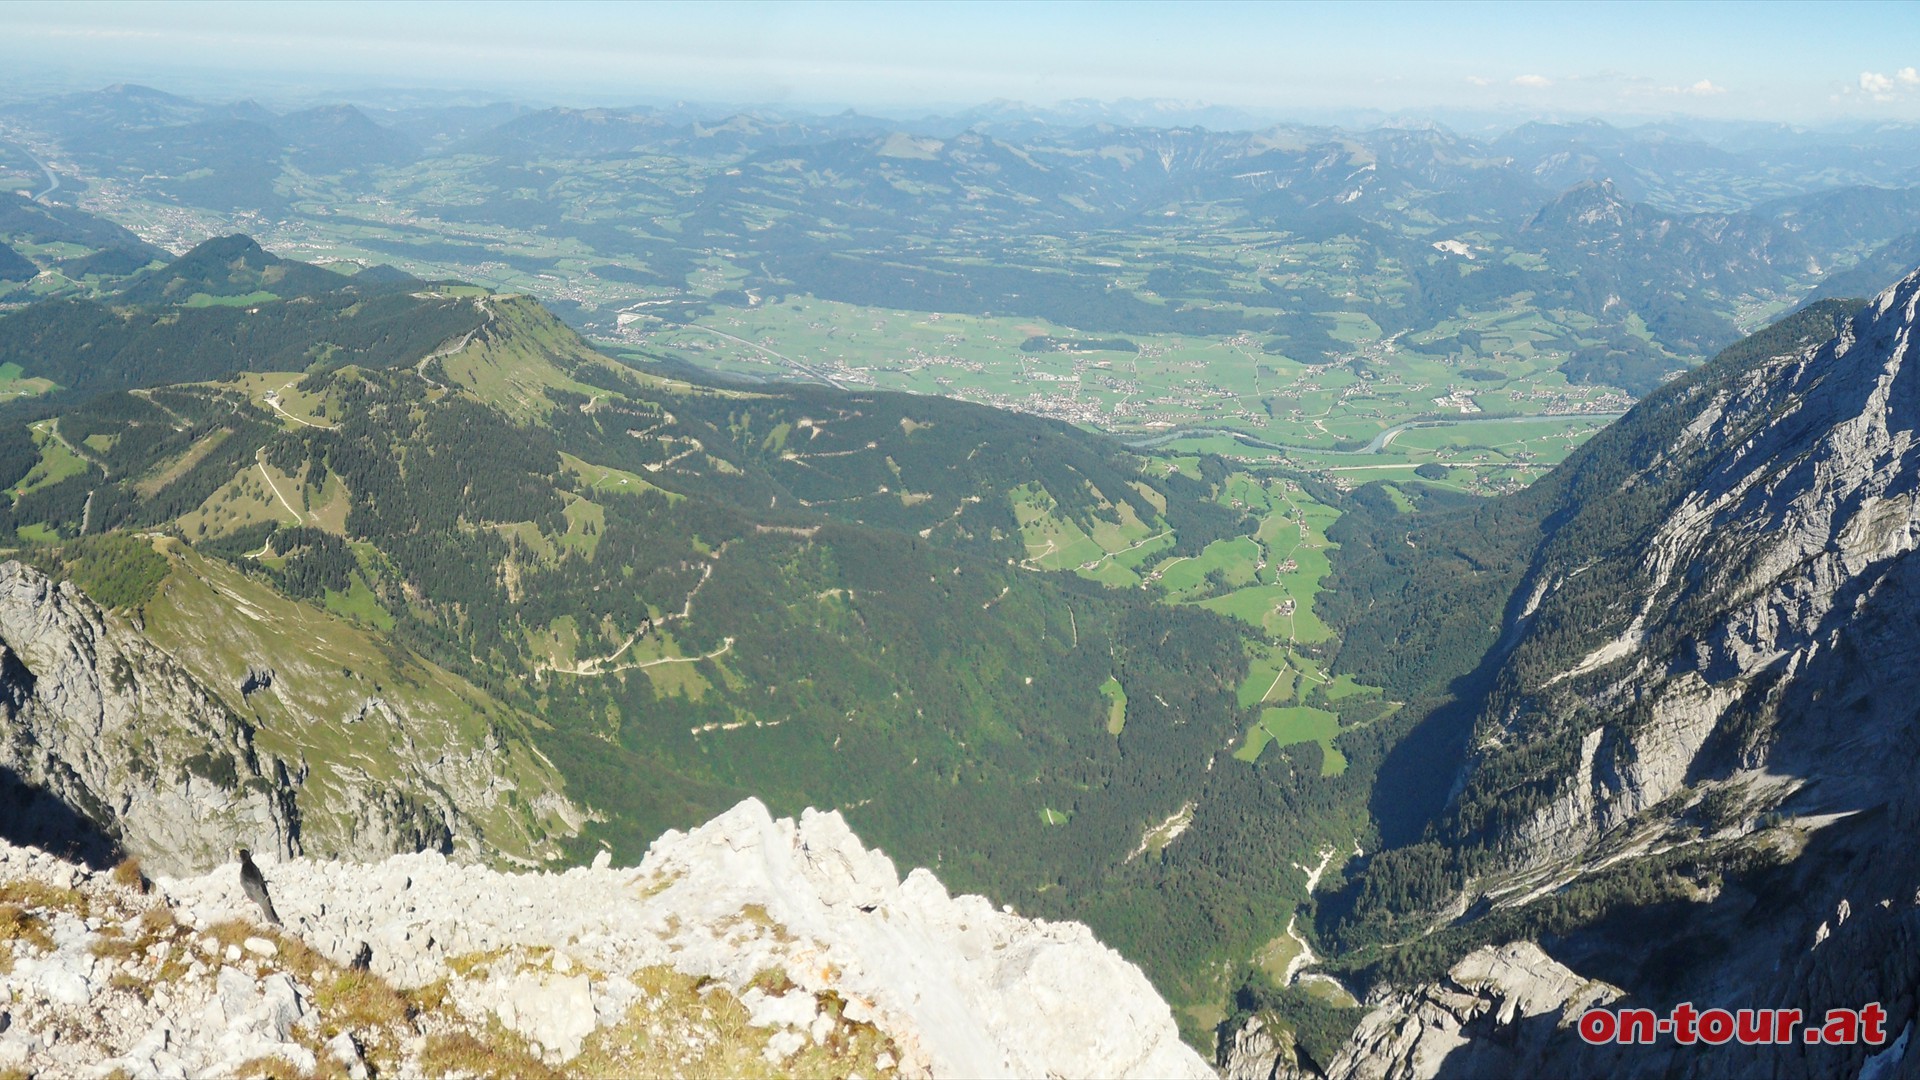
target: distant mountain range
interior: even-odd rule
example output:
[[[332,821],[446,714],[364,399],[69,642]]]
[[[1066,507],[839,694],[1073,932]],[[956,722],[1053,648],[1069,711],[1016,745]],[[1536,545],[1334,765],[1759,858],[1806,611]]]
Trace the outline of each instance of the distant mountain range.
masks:
[[[1754,311],[1780,311],[1856,266],[1875,288],[1900,273],[1898,239],[1920,230],[1920,138],[1903,128],[1842,132],[1531,123],[1487,140],[1428,124],[1355,131],[1287,124],[1240,130],[1170,125],[1187,107],[1147,102],[1049,111],[1002,103],[928,122],[767,110],[708,115],[695,108],[528,109],[520,106],[324,106],[280,115],[253,103],[211,104],[127,85],[0,107],[0,124],[38,145],[57,147],[76,197],[119,218],[136,204],[150,236],[182,248],[206,235],[203,223],[175,233],[177,210],[248,230],[266,224],[299,245],[400,264],[420,277],[510,280],[543,296],[579,330],[612,339],[638,294],[672,299],[657,315],[692,309],[725,290],[697,279],[695,269],[718,257],[747,291],[901,309],[1039,318],[1089,333],[1261,333],[1272,350],[1312,364],[1341,354],[1315,321],[1346,310],[1436,356],[1472,353],[1445,329],[1458,313],[1487,318],[1518,303],[1542,316],[1569,379],[1641,393],[1751,329]],[[1268,234],[1289,253],[1279,264],[1253,246],[1202,257],[1204,221]],[[16,300],[112,286],[88,274],[132,264],[119,255],[19,289]],[[1153,240],[1115,265],[1110,245],[1130,232]],[[10,228],[0,238],[43,271],[59,260],[23,247]]]

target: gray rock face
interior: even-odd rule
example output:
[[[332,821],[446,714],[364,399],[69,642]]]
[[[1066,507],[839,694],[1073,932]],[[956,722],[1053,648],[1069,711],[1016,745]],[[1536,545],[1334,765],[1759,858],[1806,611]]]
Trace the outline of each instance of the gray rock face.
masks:
[[[179,875],[226,862],[235,845],[283,856],[307,853],[373,859],[398,851],[441,850],[472,858],[535,856],[548,837],[575,832],[584,816],[564,795],[551,766],[519,746],[505,747],[466,715],[403,716],[382,699],[330,704],[336,714],[316,720],[301,706],[315,691],[295,678],[320,662],[308,656],[273,657],[276,667],[249,661],[226,697],[195,670],[234,656],[180,654],[158,647],[146,631],[95,604],[75,588],[14,561],[0,564],[0,798],[19,805],[0,835],[100,862],[118,849],[139,856],[151,870]],[[275,696],[290,698],[249,719],[236,712]],[[351,721],[355,739],[344,754],[338,732]],[[505,811],[510,791],[526,809]]]
[[[297,849],[299,828],[296,794],[283,766],[254,752],[253,730],[197,684],[173,659],[106,614],[68,583],[59,584],[14,561],[0,565],[0,756],[19,797],[31,800],[33,808],[10,824],[17,838],[37,837],[55,847],[99,848],[106,837],[146,857],[156,869],[176,872],[220,863],[236,843],[285,855]],[[53,797],[33,800],[32,787]]]
[[[1620,998],[1619,988],[1583,978],[1529,942],[1477,949],[1449,970],[1447,981],[1389,994],[1374,1002],[1341,1052],[1320,1071],[1304,1071],[1287,1048],[1269,1034],[1262,1019],[1254,1016],[1238,1033],[1222,1064],[1225,1075],[1236,1080],[1287,1080],[1312,1074],[1335,1080],[1410,1080],[1440,1076],[1476,1077],[1554,1075],[1546,1064],[1566,1041],[1569,1027],[1588,1009]]]
[[[1349,1044],[1328,1068],[1330,1077],[1351,1078],[1545,1075],[1543,1062],[1567,1043],[1569,1029],[1588,1008],[1618,999],[1619,989],[1584,979],[1528,942],[1477,950],[1450,969],[1448,985],[1431,985],[1395,995],[1371,1010],[1361,1022]]]
[[[1639,534],[1578,564],[1541,562],[1518,593],[1530,601],[1506,635],[1503,709],[1485,716],[1475,734],[1480,761],[1514,762],[1513,747],[1572,747],[1540,757],[1567,764],[1522,779],[1549,796],[1488,838],[1508,864],[1471,882],[1451,913],[1520,907],[1609,869],[1679,855],[1749,866],[1748,877],[1700,885],[1689,903],[1641,926],[1599,927],[1556,943],[1556,956],[1584,973],[1605,972],[1634,1002],[1661,1010],[1688,998],[1720,1007],[1831,1008],[1883,1001],[1894,1033],[1915,1020],[1920,963],[1920,858],[1910,841],[1920,821],[1915,703],[1920,695],[1920,376],[1920,272],[1878,297],[1834,340],[1687,390],[1688,423],[1650,466],[1626,478],[1620,492],[1658,498],[1664,471],[1697,478]],[[1780,1076],[1855,1074],[1880,1047],[1592,1049],[1565,1038],[1532,1042],[1511,1032],[1476,1041],[1476,1022],[1447,995],[1471,989],[1456,966],[1449,984],[1399,990],[1362,1024],[1339,1075],[1430,1076],[1473,1064],[1473,1074]],[[1514,955],[1506,963],[1550,984],[1507,999],[1538,1002],[1560,997],[1567,969],[1550,959]],[[1878,1075],[1920,1076],[1920,1059],[1876,1057]],[[1438,1051],[1454,1038],[1470,1039],[1465,1049]]]
[[[1819,765],[1805,756],[1832,726],[1824,718],[1800,714],[1789,731],[1766,699],[1851,645],[1848,624],[1867,607],[1896,601],[1908,556],[1920,542],[1920,360],[1913,338],[1920,277],[1912,277],[1884,294],[1832,343],[1757,365],[1692,406],[1694,417],[1664,459],[1706,459],[1702,480],[1632,552],[1611,558],[1634,560],[1633,587],[1603,617],[1591,648],[1576,663],[1535,675],[1526,710],[1497,720],[1479,736],[1495,745],[1523,738],[1538,727],[1588,715],[1578,769],[1563,779],[1561,794],[1508,839],[1531,862],[1570,857],[1692,784],[1743,770],[1804,775]],[[1539,569],[1529,587],[1542,614],[1553,615],[1560,594],[1575,589],[1581,567],[1553,566]]]
[[[1221,1075],[1227,1080],[1290,1080],[1301,1075],[1297,1062],[1286,1041],[1278,1039],[1269,1031],[1267,1018],[1257,1015],[1252,1017],[1235,1033],[1231,1044],[1223,1049],[1221,1056]]]

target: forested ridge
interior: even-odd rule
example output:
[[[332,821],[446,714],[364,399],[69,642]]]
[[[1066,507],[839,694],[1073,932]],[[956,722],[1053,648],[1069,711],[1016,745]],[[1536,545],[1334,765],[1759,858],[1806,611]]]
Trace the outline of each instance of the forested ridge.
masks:
[[[232,307],[48,302],[0,321],[0,340],[69,395],[5,428],[6,470],[15,487],[0,521],[42,563],[103,584],[108,602],[137,604],[152,567],[114,576],[99,565],[145,531],[171,534],[288,594],[385,633],[533,718],[536,744],[563,769],[572,795],[604,814],[577,843],[636,859],[659,831],[698,823],[751,793],[783,812],[839,806],[869,843],[1030,914],[1085,919],[1179,1001],[1218,1000],[1222,963],[1243,963],[1306,897],[1294,869],[1332,838],[1362,834],[1367,780],[1390,735],[1383,727],[1341,739],[1352,768],[1326,777],[1312,742],[1244,763],[1228,754],[1251,720],[1235,696],[1248,676],[1248,625],[1201,608],[1032,567],[1009,498],[1014,489],[1043,489],[1056,520],[1087,530],[1133,519],[1168,534],[1169,553],[1193,555],[1256,524],[1222,495],[1230,467],[1211,457],[1190,472],[1152,467],[1116,442],[1057,423],[938,398],[797,386],[743,391],[642,375],[589,350],[529,300],[347,288]],[[1102,686],[1116,679],[1130,697],[1124,729],[1110,733]],[[1146,830],[1184,812],[1190,823],[1177,843],[1145,845]],[[1325,707],[1368,720],[1381,706],[1373,700]],[[104,367],[73,359],[82,350],[114,358]]]
[[[423,354],[434,345],[479,326],[472,303],[452,298],[428,301],[394,291],[367,296],[351,289],[282,303],[263,303],[251,309],[231,306],[191,308],[126,308],[95,300],[58,300],[32,306],[0,322],[0,363],[12,363],[60,385],[64,392],[9,404],[7,412],[39,414],[86,393],[208,380],[243,371],[298,371],[316,363],[382,367]]]

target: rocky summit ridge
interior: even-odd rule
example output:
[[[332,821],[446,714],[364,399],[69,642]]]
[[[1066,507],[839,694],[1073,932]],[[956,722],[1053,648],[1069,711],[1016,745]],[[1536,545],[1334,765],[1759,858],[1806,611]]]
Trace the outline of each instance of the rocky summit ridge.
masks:
[[[231,863],[202,876],[157,879],[146,892],[130,866],[95,872],[27,848],[0,845],[0,1064],[46,1074],[159,1076],[230,1075],[279,1061],[300,1070],[356,1076],[468,1073],[789,1074],[888,1076],[1211,1076],[1209,1068],[1180,1040],[1170,1011],[1137,968],[1097,941],[1084,925],[1027,920],[978,896],[953,896],[924,868],[901,879],[886,855],[865,848],[837,812],[778,820],[751,798],[694,831],[660,836],[639,867],[614,868],[607,857],[561,872],[505,872],[453,862],[436,853],[397,855],[376,863],[260,858],[283,927],[262,927]]]

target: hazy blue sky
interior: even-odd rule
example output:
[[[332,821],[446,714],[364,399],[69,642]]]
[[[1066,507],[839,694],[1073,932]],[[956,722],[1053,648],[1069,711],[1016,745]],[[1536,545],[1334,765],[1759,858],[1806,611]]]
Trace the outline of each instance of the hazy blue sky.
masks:
[[[916,108],[1011,98],[1043,104],[1069,98],[1169,97],[1282,110],[1487,110],[1619,116],[1671,113],[1796,121],[1920,117],[1920,5],[1859,3],[1379,4],[726,3],[617,5],[601,3],[406,4],[402,3],[15,3],[0,4],[0,63],[14,92],[42,78],[86,85],[127,78],[262,97],[353,85],[461,87],[604,105],[671,95],[719,101]]]

